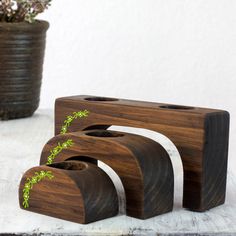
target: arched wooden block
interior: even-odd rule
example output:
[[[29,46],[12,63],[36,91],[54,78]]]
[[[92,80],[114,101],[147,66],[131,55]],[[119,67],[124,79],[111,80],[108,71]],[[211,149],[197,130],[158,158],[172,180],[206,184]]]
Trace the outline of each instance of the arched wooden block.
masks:
[[[173,196],[174,184],[173,169],[168,154],[162,146],[150,139],[137,135],[119,132],[101,130],[88,131],[71,133],[56,136],[49,141],[45,146],[42,153],[40,164],[45,164],[52,148],[56,146],[58,142],[62,143],[68,139],[72,139],[74,143],[72,147],[63,150],[54,161],[64,161],[72,157],[80,156],[82,161],[85,155],[86,156],[100,160],[110,166],[119,176],[124,186],[126,197],[127,211],[127,215],[138,218],[144,219],[171,211],[173,207]]]
[[[55,109],[55,135],[60,132],[61,125],[67,115],[73,112],[86,109],[90,111],[90,115],[85,119],[76,120],[69,128],[69,132],[75,132],[81,130],[92,129],[96,128],[105,129],[112,125],[144,128],[162,133],[170,139],[176,146],[181,156],[184,170],[184,185],[183,206],[195,211],[204,211],[224,203],[225,199],[228,148],[229,128],[229,113],[221,110],[192,107],[180,106],[167,104],[144,102],[128,100],[87,96],[75,96],[71,97],[60,98],[56,100]]]
[[[78,223],[85,224],[114,216],[118,214],[118,199],[115,187],[106,173],[94,164],[76,161],[69,161],[67,162],[56,163],[45,167],[44,165],[32,168],[25,173],[21,181],[19,191],[19,199],[20,207],[23,209],[42,214],[70,221]],[[27,179],[35,175],[35,172],[41,173],[39,171],[51,171],[54,177],[50,181],[47,177],[40,182],[34,185],[30,192],[29,207],[25,209],[22,204],[23,200],[23,189]]]

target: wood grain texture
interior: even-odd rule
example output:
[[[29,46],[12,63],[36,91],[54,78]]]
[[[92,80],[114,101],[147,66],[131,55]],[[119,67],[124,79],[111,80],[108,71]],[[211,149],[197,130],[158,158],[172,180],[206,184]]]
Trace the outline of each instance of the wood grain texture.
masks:
[[[23,210],[22,203],[23,199],[22,195],[22,191],[27,178],[31,178],[35,172],[46,171],[51,171],[55,177],[50,180],[45,178],[40,182],[34,185],[30,193],[30,198],[29,202],[30,206],[26,210],[66,220],[78,223],[85,224],[114,216],[118,214],[118,200],[116,190],[112,182],[105,172],[95,165],[89,163],[73,161],[57,163],[47,166],[34,167],[25,173],[21,181],[19,191],[19,204]]]
[[[170,213],[148,219],[144,221],[124,215],[125,208],[123,204],[125,200],[123,191],[123,187],[117,176],[113,176],[112,170],[102,163],[98,163],[114,180],[119,193],[119,200],[122,201],[120,214],[116,217],[108,218],[108,219],[85,225],[75,223],[25,211],[20,208],[17,200],[19,184],[20,179],[25,171],[30,168],[38,165],[38,160],[43,146],[53,135],[54,119],[53,110],[45,110],[39,109],[34,117],[18,120],[14,120],[7,122],[2,122],[0,136],[1,140],[0,145],[0,161],[2,165],[0,183],[0,232],[4,235],[8,233],[10,234],[23,235],[27,234],[38,235],[65,235],[69,236],[82,235],[104,236],[139,235],[157,236],[192,235],[204,236],[208,235],[229,236],[236,235],[236,166],[234,138],[234,132],[231,133],[230,144],[231,150],[229,160],[227,183],[226,202],[225,204],[202,213],[194,212],[189,211],[181,207],[182,194],[178,194],[183,191],[182,187],[181,168],[179,164],[179,157],[171,144],[160,137],[160,142],[164,145],[165,149],[169,152],[175,172],[178,172],[175,176],[175,195],[174,210]],[[14,148],[8,148],[12,146],[14,142]],[[29,139],[29,143],[24,141]],[[27,132],[24,131],[27,126]],[[155,137],[159,137],[157,133]]]
[[[42,75],[44,55],[46,36],[46,32],[49,26],[48,22],[42,21],[37,21],[31,24],[25,22],[17,23],[0,23],[0,119],[5,120],[24,117],[31,116],[38,107],[40,94]]]
[[[173,207],[173,203],[174,181],[173,170],[171,162],[167,152],[161,145],[148,138],[137,135],[119,132],[100,130],[91,130],[93,131],[75,132],[56,136],[47,143],[43,149],[40,164],[45,164],[52,148],[59,142],[61,143],[68,139],[72,139],[74,143],[72,147],[63,150],[54,161],[59,162],[64,161],[69,159],[86,160],[85,157],[93,158],[101,161],[110,166],[119,176],[123,184],[126,196],[127,211],[127,215],[141,219],[145,219],[171,211]]]
[[[213,109],[181,106],[167,104],[144,102],[111,98],[94,97],[85,95],[86,96],[75,96],[56,99],[55,110],[55,134],[59,133],[61,125],[66,116],[71,113],[85,108],[91,112],[88,118],[76,121],[69,127],[69,132],[73,132],[81,130],[98,129],[103,129],[113,125],[120,126],[127,126],[139,128],[144,128],[162,133],[170,139],[176,146],[181,156],[184,170],[184,187],[183,206],[194,211],[204,211],[224,203],[225,197],[227,161],[229,130],[229,113],[225,111]]]

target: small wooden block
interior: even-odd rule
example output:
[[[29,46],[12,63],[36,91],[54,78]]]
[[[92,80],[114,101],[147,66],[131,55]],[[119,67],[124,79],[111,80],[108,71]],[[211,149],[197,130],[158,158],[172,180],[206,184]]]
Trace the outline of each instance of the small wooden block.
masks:
[[[114,216],[118,214],[118,199],[116,190],[112,182],[106,173],[95,165],[89,163],[74,161],[70,161],[66,162],[57,163],[47,166],[41,166],[32,168],[25,173],[21,181],[19,191],[19,202],[22,209],[70,221],[78,223],[85,224]],[[55,178],[49,179],[45,178],[38,183],[34,185],[30,192],[29,207],[25,209],[22,205],[23,199],[23,189],[27,179],[32,177],[36,172],[40,173],[40,171],[51,171],[54,177]]]
[[[40,164],[45,164],[51,151],[59,142],[62,143],[69,139],[73,140],[74,145],[64,150],[56,157],[55,162],[59,162],[74,159],[88,161],[88,157],[102,161],[111,167],[119,176],[123,184],[126,196],[127,211],[127,215],[141,219],[145,219],[171,211],[173,207],[174,177],[172,165],[168,154],[162,146],[151,139],[138,135],[120,132],[101,130],[89,130],[89,131],[69,133],[56,136],[49,141],[45,146],[42,153]]]
[[[184,173],[184,187],[183,206],[195,211],[204,211],[224,203],[225,199],[228,148],[229,130],[229,113],[221,110],[192,107],[181,106],[166,104],[135,101],[112,98],[108,98],[89,96],[75,96],[71,97],[60,98],[56,100],[55,109],[55,135],[60,132],[61,125],[67,115],[77,111],[87,109],[91,114],[85,119],[76,120],[69,128],[69,132],[75,132],[80,130],[99,129],[106,129],[110,126],[114,125],[121,126],[128,126],[152,130],[163,134],[169,138],[176,146],[180,154],[183,163]]]

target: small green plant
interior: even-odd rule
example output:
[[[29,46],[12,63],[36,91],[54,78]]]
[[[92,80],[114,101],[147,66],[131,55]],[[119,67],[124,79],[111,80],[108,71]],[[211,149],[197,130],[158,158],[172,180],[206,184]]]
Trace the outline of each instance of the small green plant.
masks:
[[[78,119],[79,118],[83,118],[88,116],[89,115],[89,111],[85,110],[83,111],[73,112],[73,114],[66,117],[66,121],[65,119],[64,124],[61,129],[60,134],[65,134],[67,132],[68,128],[74,120]]]
[[[50,6],[51,0],[0,0],[0,22],[21,22],[25,21],[30,23],[34,22],[37,15],[43,12]]]
[[[29,178],[27,178],[27,181],[24,186],[23,191],[23,202],[22,204],[24,208],[28,208],[29,206],[30,191],[33,187],[33,186],[41,181],[45,178],[47,177],[48,178],[51,180],[54,177],[51,171],[42,171],[38,172],[35,172],[35,175],[33,177]]]
[[[33,187],[34,184],[38,183],[47,176],[50,179],[54,178],[53,172],[49,171],[40,171],[39,173],[35,171],[35,176],[31,177],[32,178],[27,178],[27,181],[24,186],[23,191],[23,202],[22,204],[24,208],[28,208],[29,206],[30,191]],[[72,139],[69,139],[62,143],[63,144],[60,143],[49,152],[52,153],[48,156],[46,165],[47,164],[48,165],[52,164],[54,160],[59,154],[63,149],[66,149],[70,147],[74,144]],[[63,126],[62,126],[60,134],[65,134],[73,121],[79,118],[87,117],[89,115],[89,111],[85,110],[83,111],[73,112],[73,114],[66,117],[66,119],[64,122]]]
[[[73,121],[77,119],[86,117],[89,115],[89,111],[85,110],[83,111],[73,112],[72,115],[67,116],[62,127],[61,128],[60,134],[66,134],[66,131],[67,133],[69,127]],[[54,160],[63,149],[67,149],[69,147],[73,146],[73,140],[69,139],[68,140],[61,144],[62,143],[58,143],[58,145],[51,150],[50,151],[51,154],[49,155],[47,159],[47,163],[45,164],[52,164]]]
[[[67,140],[61,144],[62,143],[58,143],[58,145],[51,150],[50,151],[51,154],[49,155],[47,159],[47,163],[45,164],[49,165],[52,164],[54,160],[57,156],[63,149],[67,149],[67,148],[72,146],[73,145],[73,141],[70,139]]]

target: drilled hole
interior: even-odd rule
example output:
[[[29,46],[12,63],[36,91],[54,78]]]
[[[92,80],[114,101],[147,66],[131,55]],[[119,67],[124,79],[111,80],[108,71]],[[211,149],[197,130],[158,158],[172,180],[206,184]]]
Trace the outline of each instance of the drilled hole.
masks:
[[[103,101],[107,102],[112,101],[118,101],[118,99],[105,97],[87,97],[89,98],[85,98],[85,100],[90,101]]]
[[[79,171],[84,169],[87,168],[87,165],[84,163],[76,161],[72,162],[68,161],[67,162],[55,163],[50,165],[50,167],[57,168],[57,169],[70,170],[75,170]]]
[[[94,131],[86,133],[86,135],[96,137],[103,137],[101,138],[106,137],[111,137],[109,138],[117,137],[121,137],[125,135],[123,134],[115,132],[107,131],[100,130],[102,131]]]
[[[166,109],[181,110],[186,110],[195,109],[192,107],[185,106],[173,105],[163,105],[165,106],[160,106],[160,108]]]
[[[75,161],[88,162],[94,164],[98,165],[97,164],[97,160],[91,157],[85,156],[73,156],[75,157],[71,157],[65,160],[66,161]]]

